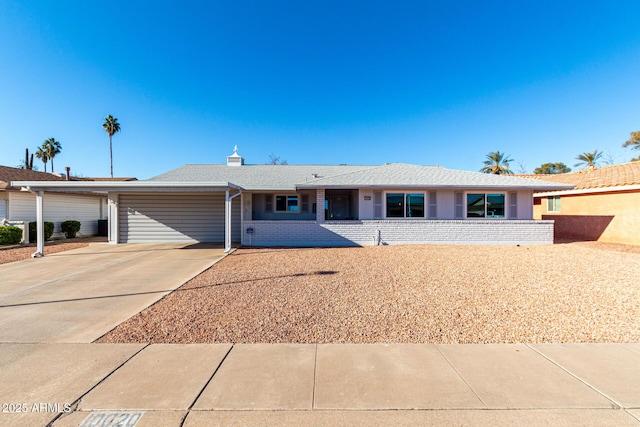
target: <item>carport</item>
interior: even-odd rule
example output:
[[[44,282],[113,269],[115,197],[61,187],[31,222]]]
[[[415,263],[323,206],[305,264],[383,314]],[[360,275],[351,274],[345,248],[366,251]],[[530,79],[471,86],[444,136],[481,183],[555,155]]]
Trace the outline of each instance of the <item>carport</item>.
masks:
[[[143,181],[111,182],[85,181],[13,181],[12,185],[36,194],[37,230],[37,249],[33,256],[44,256],[44,220],[43,197],[45,191],[66,192],[86,192],[107,194],[108,200],[108,238],[110,243],[131,243],[200,242],[224,242],[225,252],[230,252],[234,224],[239,231],[240,223],[240,202],[233,203],[234,199],[241,194],[241,188],[228,182],[165,182]]]

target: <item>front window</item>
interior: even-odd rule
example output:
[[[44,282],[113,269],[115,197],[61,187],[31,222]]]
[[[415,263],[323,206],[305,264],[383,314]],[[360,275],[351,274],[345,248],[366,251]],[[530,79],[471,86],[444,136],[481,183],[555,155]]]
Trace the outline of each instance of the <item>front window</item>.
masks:
[[[387,217],[395,218],[396,217],[404,217],[404,193],[389,193],[386,195],[387,213]]]
[[[424,193],[386,193],[386,216],[389,218],[424,218],[425,214],[425,197]]]
[[[298,212],[298,195],[290,196],[280,195],[276,195],[275,200],[276,198],[276,211],[281,212]]]
[[[421,193],[415,194],[406,194],[406,217],[424,217],[425,201],[425,195]]]
[[[505,218],[505,194],[487,194],[487,204],[486,202],[487,210],[487,217],[498,218]]]
[[[547,200],[547,211],[550,212],[560,212],[560,196],[554,196],[552,197],[548,197]]]
[[[501,193],[494,194],[476,193],[467,193],[467,218],[505,218],[505,194]]]

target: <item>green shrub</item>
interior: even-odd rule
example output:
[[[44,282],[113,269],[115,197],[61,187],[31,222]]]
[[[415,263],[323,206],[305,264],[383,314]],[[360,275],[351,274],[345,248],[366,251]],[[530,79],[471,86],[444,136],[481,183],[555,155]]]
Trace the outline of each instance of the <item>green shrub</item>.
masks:
[[[61,223],[61,230],[66,234],[64,235],[68,238],[74,238],[76,237],[76,233],[80,230],[81,226],[81,222],[74,220],[68,220]]]
[[[0,245],[11,245],[19,243],[22,239],[23,230],[21,228],[14,226],[0,226]]]
[[[44,224],[44,239],[45,241],[50,239],[53,233],[54,229],[54,223],[45,221]],[[30,242],[36,242],[37,238],[37,226],[36,222],[29,222],[29,238]]]

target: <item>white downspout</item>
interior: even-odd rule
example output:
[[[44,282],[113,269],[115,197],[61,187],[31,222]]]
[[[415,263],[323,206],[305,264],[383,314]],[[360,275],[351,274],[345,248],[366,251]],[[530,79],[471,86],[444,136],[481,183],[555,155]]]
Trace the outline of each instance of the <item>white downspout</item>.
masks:
[[[231,196],[229,194],[229,190],[225,190],[225,247],[224,252],[226,253],[230,252],[231,248],[231,230],[232,204],[232,200],[241,194],[241,191]]]

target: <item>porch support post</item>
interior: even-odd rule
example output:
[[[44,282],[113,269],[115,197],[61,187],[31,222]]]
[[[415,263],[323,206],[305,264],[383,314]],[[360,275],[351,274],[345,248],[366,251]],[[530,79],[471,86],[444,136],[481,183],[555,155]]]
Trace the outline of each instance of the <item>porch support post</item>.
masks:
[[[36,220],[37,230],[36,234],[37,250],[36,252],[32,254],[32,257],[40,257],[44,256],[44,225],[43,202],[44,192],[41,190],[36,193]]]
[[[325,223],[325,188],[320,188],[316,190],[316,221],[319,223]]]
[[[232,223],[231,219],[232,215],[232,202],[233,198],[241,195],[241,191],[235,194],[230,196],[228,188],[225,192],[225,247],[224,252],[227,253],[231,250],[232,230]]]
[[[229,190],[225,190],[225,245],[224,252],[227,253],[231,250],[231,200],[229,197]]]

